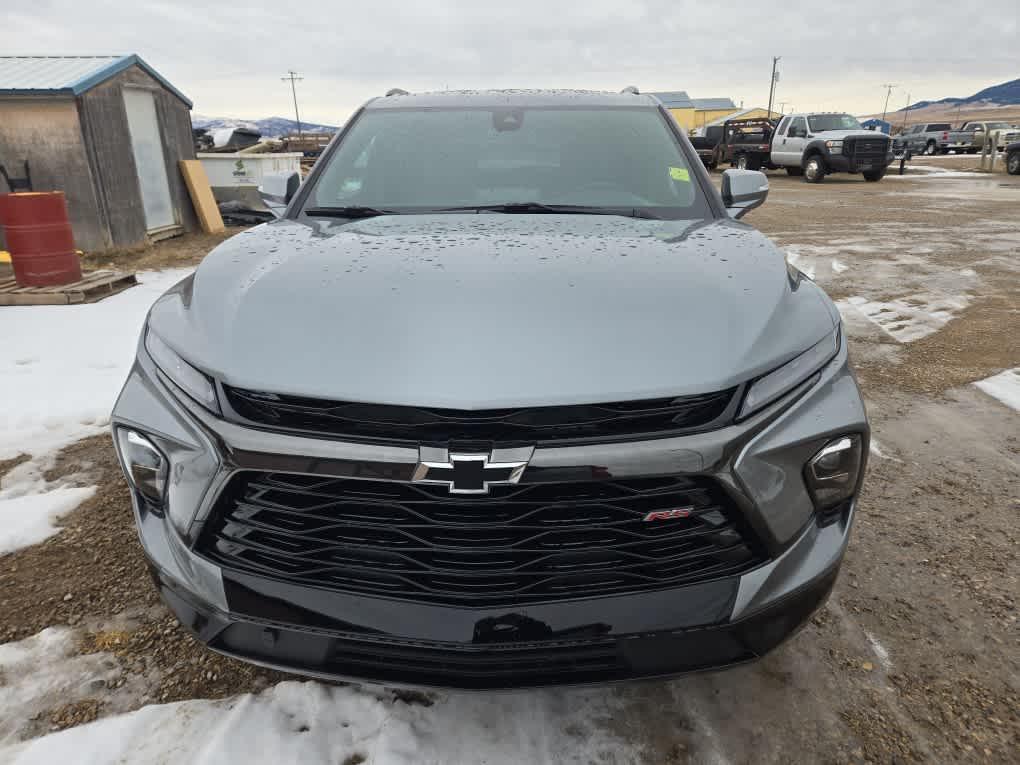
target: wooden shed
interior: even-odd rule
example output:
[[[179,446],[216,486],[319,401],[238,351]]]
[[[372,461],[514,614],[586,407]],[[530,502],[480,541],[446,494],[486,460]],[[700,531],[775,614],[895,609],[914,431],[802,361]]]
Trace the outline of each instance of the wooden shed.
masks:
[[[178,160],[195,158],[191,127],[191,102],[137,55],[119,56],[0,56],[0,163],[12,178],[23,178],[28,172],[34,191],[64,191],[77,247],[90,252],[136,246],[194,229],[199,225],[188,192],[178,169]],[[0,175],[0,193],[9,191]]]

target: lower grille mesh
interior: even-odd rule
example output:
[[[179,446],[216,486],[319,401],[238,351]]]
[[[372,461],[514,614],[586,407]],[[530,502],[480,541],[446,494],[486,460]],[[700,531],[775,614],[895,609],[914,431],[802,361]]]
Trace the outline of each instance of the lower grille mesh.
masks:
[[[237,475],[221,497],[199,543],[199,552],[226,567],[302,584],[337,590],[431,602],[485,606],[585,597],[662,588],[739,574],[764,561],[750,532],[740,524],[728,498],[714,482],[705,478],[671,477],[494,487],[490,496],[450,495],[441,487],[276,473],[247,472]],[[690,515],[651,522],[643,520],[649,512],[681,509]]]
[[[884,159],[888,153],[889,139],[882,137],[870,138],[852,137],[845,140],[844,144],[847,150],[846,153],[856,160],[875,160]]]

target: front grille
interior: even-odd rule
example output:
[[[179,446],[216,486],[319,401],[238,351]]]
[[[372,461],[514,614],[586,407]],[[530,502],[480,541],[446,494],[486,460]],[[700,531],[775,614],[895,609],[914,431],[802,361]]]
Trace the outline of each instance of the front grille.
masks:
[[[776,632],[767,621],[757,619],[746,627],[748,635],[726,629],[694,629],[623,639],[609,636],[609,624],[597,623],[570,630],[570,637],[555,633],[538,621],[548,634],[525,640],[513,636],[509,641],[458,643],[346,632],[324,634],[280,628],[292,656],[305,657],[292,667],[300,671],[366,679],[377,682],[477,689],[497,689],[602,682],[691,671],[711,666],[717,668],[750,660],[758,654],[753,646]],[[229,654],[276,663],[281,657],[266,649],[263,625],[237,621],[213,638],[212,646]],[[798,617],[787,629],[797,625],[806,615],[787,607],[782,615]],[[500,626],[507,626],[506,619],[501,617]],[[511,615],[528,622],[527,617]]]
[[[693,476],[494,486],[489,496],[449,495],[444,487],[279,473],[243,472],[237,475],[219,499],[197,547],[202,554],[225,567],[295,583],[342,591],[430,602],[486,606],[576,598],[658,589],[740,574],[765,561],[761,549],[721,488],[710,479]],[[649,522],[642,520],[651,511],[689,508],[689,516]]]
[[[884,159],[888,153],[889,139],[884,137],[868,138],[853,137],[846,140],[844,145],[849,144],[848,154],[854,159],[859,160],[865,160]]]
[[[562,682],[570,682],[573,677],[621,675],[626,669],[614,638],[587,640],[545,640],[533,643],[493,644],[472,646],[450,645],[387,638],[383,643],[349,639],[336,641],[333,664],[353,674],[376,674],[382,669],[396,676],[421,675],[445,678],[444,682],[470,686],[480,683],[491,686],[527,683],[552,676]]]
[[[226,398],[238,419],[243,423],[269,426],[281,430],[318,433],[388,441],[443,443],[453,440],[487,441],[497,445],[523,442],[528,444],[596,439],[601,441],[650,435],[659,436],[723,425],[732,414],[731,406],[736,389],[699,395],[598,404],[471,410],[369,404],[318,399],[247,390],[224,386]]]

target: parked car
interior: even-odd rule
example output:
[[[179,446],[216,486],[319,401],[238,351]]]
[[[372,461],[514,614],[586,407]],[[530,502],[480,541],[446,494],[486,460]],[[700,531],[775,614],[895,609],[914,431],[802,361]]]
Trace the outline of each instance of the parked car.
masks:
[[[719,163],[719,146],[722,139],[724,128],[720,125],[714,125],[705,127],[703,136],[692,136],[690,139],[693,146],[705,166],[710,169],[715,169]]]
[[[1002,151],[1011,142],[1020,141],[1020,130],[1005,122],[979,121],[965,123],[959,131],[952,131],[949,135],[946,148],[957,152],[976,153],[983,149],[987,136],[998,132],[997,150]]]
[[[1020,175],[1020,141],[1012,143],[1005,147],[1007,173],[1014,175]]]
[[[911,126],[907,128],[893,139],[893,153],[898,156],[908,150],[914,154],[924,154],[933,155],[939,153],[947,153],[949,149],[949,139],[952,128],[950,123],[942,122],[940,123],[924,123]]]
[[[866,181],[876,182],[882,179],[893,158],[890,139],[886,135],[863,129],[855,117],[842,113],[806,113],[786,115],[776,129],[771,148],[771,165],[777,167],[785,167],[790,175],[802,175],[807,182],[821,182],[827,174],[842,172],[862,174]]]
[[[726,170],[720,195],[685,135],[658,100],[645,95],[538,91],[391,93],[359,108],[299,188],[297,173],[265,178],[262,193],[284,209],[281,219],[246,231],[218,245],[189,276],[157,300],[146,319],[133,367],[111,415],[116,446],[131,492],[140,539],[160,593],[182,624],[217,652],[306,675],[475,689],[612,681],[729,666],[760,658],[800,627],[828,596],[847,546],[869,449],[869,427],[836,307],[817,285],[785,262],[782,250],[739,218],[765,200],[769,181],[760,172]]]

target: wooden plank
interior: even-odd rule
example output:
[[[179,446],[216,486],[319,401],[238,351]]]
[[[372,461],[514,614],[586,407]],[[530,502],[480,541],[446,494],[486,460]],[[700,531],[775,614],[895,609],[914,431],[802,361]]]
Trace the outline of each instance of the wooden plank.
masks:
[[[54,305],[59,305],[68,304],[68,298],[66,294],[28,293],[5,293],[0,295],[0,306]]]
[[[98,284],[90,287],[82,292],[83,302],[90,303],[95,302],[111,295],[125,290],[137,284],[137,277],[133,274],[118,274],[113,278]]]
[[[207,175],[204,168],[199,160],[180,160],[179,165],[201,225],[203,230],[208,233],[218,233],[226,230],[211,190]]]
[[[23,287],[12,290],[6,289],[13,280],[0,281],[0,305],[58,305],[91,303],[125,290],[138,283],[134,273],[125,273],[109,271],[92,272],[81,281],[56,287]]]

